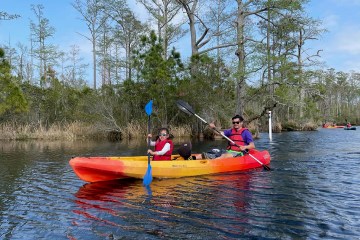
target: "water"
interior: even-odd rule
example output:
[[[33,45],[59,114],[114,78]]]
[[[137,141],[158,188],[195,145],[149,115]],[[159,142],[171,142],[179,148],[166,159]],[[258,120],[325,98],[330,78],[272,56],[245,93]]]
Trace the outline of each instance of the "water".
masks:
[[[321,129],[313,132],[294,132],[273,134],[273,141],[269,142],[266,134],[261,134],[262,138],[256,141],[257,149],[268,149],[272,158],[271,166],[272,171],[265,171],[261,168],[243,172],[177,179],[153,180],[150,189],[143,188],[141,180],[117,181],[87,184],[77,178],[67,163],[72,156],[86,155],[90,156],[129,155],[143,154],[147,143],[127,142],[118,143],[85,141],[67,142],[0,142],[0,239],[360,239],[360,131],[345,131],[341,129]],[[203,151],[214,147],[225,146],[225,141],[193,142],[194,151]]]

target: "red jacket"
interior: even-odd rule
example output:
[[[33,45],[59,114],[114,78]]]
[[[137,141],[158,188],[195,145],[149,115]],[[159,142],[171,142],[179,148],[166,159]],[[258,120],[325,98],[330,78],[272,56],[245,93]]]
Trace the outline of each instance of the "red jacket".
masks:
[[[155,151],[161,151],[167,142],[168,143],[170,144],[170,150],[163,155],[155,155],[153,156],[153,160],[171,160],[171,156],[173,149],[173,143],[172,141],[167,139],[168,140],[162,140],[164,141],[157,140],[155,144]]]
[[[244,130],[247,130],[247,128],[242,128],[238,131],[237,131],[233,128],[232,127],[231,134],[229,137],[230,139],[238,145],[241,146],[245,146],[245,141],[243,139],[242,135],[241,135]],[[240,151],[241,151],[240,148],[235,145],[229,141],[228,144],[227,150]]]

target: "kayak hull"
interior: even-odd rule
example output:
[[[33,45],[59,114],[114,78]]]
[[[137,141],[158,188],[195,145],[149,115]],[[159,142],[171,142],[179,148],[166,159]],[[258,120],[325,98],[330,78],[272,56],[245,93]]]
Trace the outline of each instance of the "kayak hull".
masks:
[[[354,126],[350,126],[352,127],[344,127],[344,130],[356,130],[356,127]]]
[[[69,163],[76,175],[81,179],[87,182],[93,182],[106,181],[118,179],[131,178],[143,179],[144,176],[148,168],[148,156],[134,156],[132,157],[76,157],[71,159]],[[152,175],[153,178],[177,178],[212,174],[236,171],[240,171],[255,168],[264,167],[249,155],[229,158],[201,159],[201,154],[192,154],[199,160],[182,160],[160,161],[151,161]],[[270,154],[266,151],[251,150],[250,154],[266,166],[270,163]],[[179,157],[178,155],[173,155],[172,159]]]

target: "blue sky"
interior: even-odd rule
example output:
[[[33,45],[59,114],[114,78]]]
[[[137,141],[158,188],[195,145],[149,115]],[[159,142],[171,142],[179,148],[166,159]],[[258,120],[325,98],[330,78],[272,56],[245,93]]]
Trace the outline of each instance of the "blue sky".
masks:
[[[326,64],[325,68],[334,68],[338,71],[345,71],[347,72],[351,70],[360,71],[360,0],[312,0],[307,7],[310,16],[323,21],[323,25],[328,31],[317,41],[308,46],[310,52],[322,49],[321,55],[323,60]],[[85,25],[79,18],[79,14],[71,5],[72,0],[0,0],[0,11],[4,11],[11,14],[20,14],[22,18],[10,21],[0,21],[0,44],[6,44],[10,41],[14,48],[19,41],[28,45],[29,33],[29,18],[34,19],[34,15],[30,7],[31,3],[35,5],[40,4],[44,5],[44,16],[49,19],[50,25],[54,27],[56,31],[52,42],[63,50],[69,50],[71,45],[76,45],[80,46],[82,54],[85,58],[90,59],[91,51],[91,45],[87,40],[77,33],[88,35]],[[140,17],[145,17],[141,7],[137,5],[134,9]],[[129,0],[132,6],[135,6],[135,0]]]

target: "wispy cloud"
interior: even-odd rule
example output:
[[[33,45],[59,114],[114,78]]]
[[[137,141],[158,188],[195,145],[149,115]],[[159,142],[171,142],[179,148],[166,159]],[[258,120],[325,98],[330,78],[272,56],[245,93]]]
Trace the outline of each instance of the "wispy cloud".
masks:
[[[322,18],[322,26],[329,31],[331,31],[331,29],[337,28],[341,24],[340,17],[338,15],[334,14],[329,14],[331,15],[327,15],[323,20]]]
[[[331,0],[329,1],[327,0],[328,4],[332,5],[336,5],[334,6],[339,5],[341,6],[346,5],[355,5],[360,6],[360,1],[358,0]]]
[[[360,26],[348,26],[337,32],[335,35],[331,45],[335,51],[342,52],[348,54],[355,55],[359,55],[360,53],[360,40],[359,42],[360,36]]]

